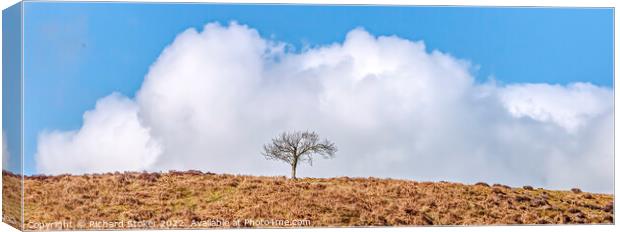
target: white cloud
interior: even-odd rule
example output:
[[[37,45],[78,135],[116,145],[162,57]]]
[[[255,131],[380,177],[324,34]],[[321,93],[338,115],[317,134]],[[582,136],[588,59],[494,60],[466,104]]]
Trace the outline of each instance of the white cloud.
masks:
[[[160,145],[149,136],[149,129],[142,125],[138,116],[138,107],[133,101],[118,94],[114,93],[98,101],[94,110],[84,113],[83,119],[84,123],[80,130],[64,132],[60,131],[44,132],[40,134],[36,157],[37,171],[48,174],[75,173],[106,172],[121,170],[144,170],[154,163],[161,152]]]
[[[6,135],[4,131],[2,131],[2,167],[4,170],[8,170],[10,157],[10,152],[9,154],[7,142]]]
[[[593,191],[611,191],[613,186],[612,97],[611,89],[584,83],[566,85],[522,84],[499,86],[493,83],[475,84],[468,62],[439,51],[426,52],[425,44],[392,36],[375,37],[362,29],[351,30],[344,42],[307,49],[299,53],[287,52],[283,44],[262,38],[257,31],[246,26],[233,23],[228,26],[209,24],[200,31],[190,29],[180,34],[151,67],[134,101],[115,95],[100,101],[94,111],[85,115],[84,126],[79,131],[44,133],[39,139],[38,171],[45,173],[74,172],[97,172],[107,170],[137,170],[200,169],[205,171],[262,175],[287,175],[289,168],[283,164],[265,160],[260,154],[261,145],[280,132],[287,130],[313,130],[335,142],[339,148],[336,159],[316,162],[314,167],[301,166],[297,173],[302,176],[373,176],[427,180],[442,180],[470,182],[484,181],[518,185],[533,185],[554,188],[580,187]],[[132,125],[119,127],[119,121]],[[121,158],[134,161],[118,163]]]
[[[516,117],[529,117],[533,119],[545,122],[552,122],[565,128],[570,131],[574,131],[584,124],[593,117],[606,113],[612,109],[613,101],[613,93],[609,90],[598,87],[588,83],[574,83],[566,86],[543,84],[520,84],[508,86],[502,91],[501,98],[507,109]]]

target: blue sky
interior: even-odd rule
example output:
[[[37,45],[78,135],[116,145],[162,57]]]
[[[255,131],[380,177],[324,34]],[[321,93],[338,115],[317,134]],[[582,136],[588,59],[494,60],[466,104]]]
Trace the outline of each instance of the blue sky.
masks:
[[[20,50],[21,46],[20,21],[19,22],[20,12],[19,4],[15,6],[7,9],[3,13],[3,57],[11,57],[12,59],[3,58],[3,69],[2,73],[3,79],[2,91],[3,97],[2,112],[3,110],[3,119],[2,124],[5,142],[7,151],[12,155],[3,156],[3,169],[18,173],[21,171],[21,161],[16,154],[20,154],[21,150],[20,143],[20,129],[21,121],[20,108],[21,82],[19,76],[21,68],[20,64],[21,58],[21,54]]]
[[[393,35],[412,40],[424,40],[428,50],[438,49],[459,58],[468,60],[480,67],[474,74],[481,83],[491,76],[501,83],[541,82],[563,84],[580,81],[611,87],[613,80],[613,13],[612,9],[531,8],[407,7],[323,6],[180,4],[176,5],[96,3],[52,3],[26,2],[24,27],[25,102],[25,174],[36,174],[33,156],[36,152],[37,136],[43,130],[78,130],[82,123],[82,114],[93,107],[97,100],[115,91],[132,97],[140,86],[149,67],[176,35],[190,27],[201,28],[206,23],[216,21],[226,23],[233,20],[256,29],[264,37],[293,44],[297,48],[342,42],[347,32],[359,26],[376,35]]]

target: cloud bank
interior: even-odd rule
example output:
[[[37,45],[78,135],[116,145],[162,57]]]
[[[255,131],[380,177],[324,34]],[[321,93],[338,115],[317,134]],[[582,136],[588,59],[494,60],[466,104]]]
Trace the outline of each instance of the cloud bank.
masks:
[[[40,133],[36,158],[38,172],[47,174],[100,172],[119,170],[175,170],[196,169],[214,172],[262,175],[286,175],[290,169],[285,164],[266,160],[259,154],[261,146],[282,131],[313,130],[336,143],[339,149],[334,160],[317,160],[313,167],[301,166],[298,171],[300,176],[371,176],[425,180],[445,180],[471,183],[479,181],[558,188],[580,187],[590,191],[613,191],[613,93],[611,89],[586,83],[559,85],[543,83],[525,83],[502,85],[493,82],[475,83],[470,63],[439,51],[427,51],[423,42],[406,40],[395,36],[375,36],[360,28],[349,31],[344,42],[308,48],[300,52],[290,52],[286,44],[261,37],[257,31],[247,26],[235,23],[225,26],[211,22],[201,30],[189,29],[178,35],[151,67],[134,99],[114,94],[99,100],[94,110],[85,113],[83,127],[75,131],[50,131]]]
[[[8,151],[8,146],[5,132],[3,130],[2,132],[2,166],[3,170],[8,170],[10,157],[10,153]]]
[[[84,124],[79,131],[60,132],[58,131],[41,133],[39,137],[38,148],[39,153],[36,158],[37,171],[44,173],[61,173],[108,172],[120,170],[138,171],[146,169],[152,165],[161,153],[161,145],[152,138],[148,129],[142,125],[138,116],[138,107],[135,102],[116,93],[114,93],[98,101],[94,110],[86,112],[83,117]]]

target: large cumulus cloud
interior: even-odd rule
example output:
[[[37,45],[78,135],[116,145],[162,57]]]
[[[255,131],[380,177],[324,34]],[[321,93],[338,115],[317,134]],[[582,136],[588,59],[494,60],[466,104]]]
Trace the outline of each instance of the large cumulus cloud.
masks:
[[[10,159],[10,154],[8,150],[8,147],[6,135],[4,131],[2,131],[2,166],[3,170],[8,170],[9,163]]]
[[[36,157],[36,166],[38,171],[44,173],[80,173],[107,172],[121,170],[139,171],[149,168],[161,153],[161,146],[151,136],[148,128],[142,125],[137,113],[138,107],[133,101],[116,93],[114,93],[98,101],[94,110],[86,112],[83,117],[84,124],[79,131],[46,131],[39,134],[38,147],[38,153]]]
[[[340,149],[335,159],[316,161],[314,167],[300,167],[299,176],[373,176],[427,180],[443,180],[469,182],[484,181],[518,185],[526,184],[552,188],[567,188],[577,186],[593,191],[613,191],[613,98],[611,89],[586,83],[559,85],[543,83],[525,83],[500,85],[493,82],[479,83],[474,80],[469,62],[439,51],[428,51],[423,42],[411,41],[394,36],[375,36],[359,28],[349,32],[343,42],[307,48],[300,52],[290,52],[286,44],[262,38],[256,30],[236,23],[225,26],[211,22],[201,30],[189,29],[181,33],[163,52],[151,67],[134,100],[114,94],[99,101],[95,110],[85,113],[83,127],[76,131],[53,131],[40,134],[37,158],[38,172],[54,174],[68,172],[78,173],[117,170],[141,170],[198,169],[206,171],[260,175],[285,175],[289,169],[285,164],[264,160],[259,153],[261,145],[280,132],[290,130],[313,130],[335,142]]]

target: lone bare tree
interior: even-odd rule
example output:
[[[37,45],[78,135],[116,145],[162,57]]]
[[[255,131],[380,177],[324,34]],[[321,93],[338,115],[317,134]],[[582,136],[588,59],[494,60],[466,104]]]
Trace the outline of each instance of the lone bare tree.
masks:
[[[263,146],[262,155],[271,160],[278,160],[283,161],[291,165],[292,171],[291,178],[296,179],[296,171],[297,165],[301,162],[307,162],[312,166],[313,155],[319,155],[325,158],[334,158],[337,148],[334,143],[326,139],[321,142],[318,133],[305,131],[305,132],[296,131],[291,133],[284,132],[275,138],[272,139],[272,142]]]

